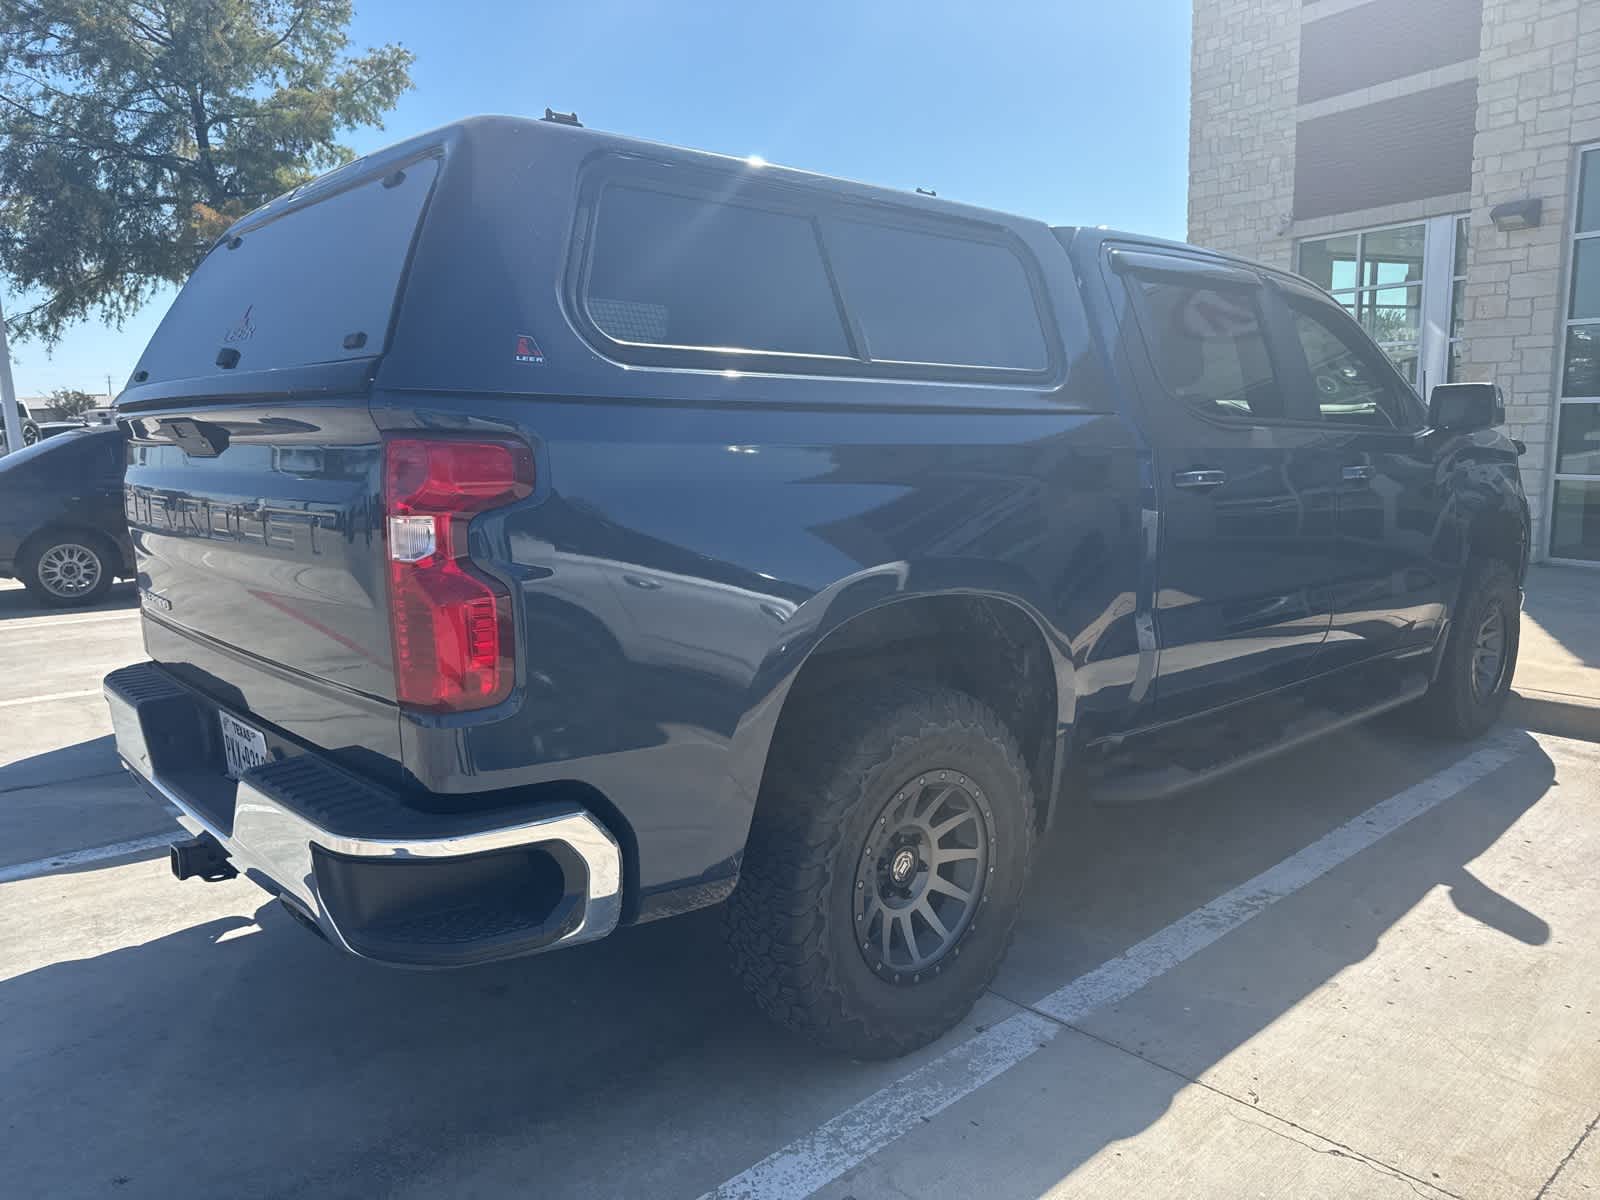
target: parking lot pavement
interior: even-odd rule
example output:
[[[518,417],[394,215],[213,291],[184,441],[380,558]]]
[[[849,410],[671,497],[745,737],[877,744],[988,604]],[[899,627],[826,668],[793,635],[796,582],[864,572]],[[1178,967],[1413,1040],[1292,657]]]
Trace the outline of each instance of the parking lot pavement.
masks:
[[[1385,718],[1182,798],[1125,809],[1091,810],[1062,825],[1041,851],[1016,944],[992,990],[958,1032],[900,1063],[861,1064],[822,1056],[770,1029],[752,1012],[723,968],[714,911],[636,929],[572,951],[457,973],[395,973],[336,955],[245,882],[176,884],[158,850],[101,858],[68,853],[172,831],[170,818],[117,774],[99,696],[90,693],[0,709],[0,1195],[394,1195],[970,1197],[1323,1195],[1589,1198],[1600,1194],[1600,888],[1600,746],[1508,728],[1470,747],[1415,740]],[[94,692],[104,671],[141,655],[128,599],[103,624],[61,625],[10,613],[0,590],[0,684],[24,693],[30,672],[56,693]]]
[[[91,609],[58,611],[39,608],[20,584],[0,581],[0,880],[11,868],[51,856],[146,838],[172,830],[172,819],[127,778],[116,759],[109,716],[99,685],[108,670],[143,658],[135,588],[130,584],[117,584],[105,603]]]

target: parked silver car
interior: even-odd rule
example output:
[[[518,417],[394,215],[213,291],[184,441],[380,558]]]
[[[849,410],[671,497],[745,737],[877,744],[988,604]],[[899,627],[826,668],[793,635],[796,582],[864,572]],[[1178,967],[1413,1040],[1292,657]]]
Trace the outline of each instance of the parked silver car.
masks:
[[[43,435],[39,425],[31,413],[27,405],[19,401],[18,406],[23,445],[32,445],[38,442]],[[0,421],[0,447],[6,443],[6,435],[3,421]]]

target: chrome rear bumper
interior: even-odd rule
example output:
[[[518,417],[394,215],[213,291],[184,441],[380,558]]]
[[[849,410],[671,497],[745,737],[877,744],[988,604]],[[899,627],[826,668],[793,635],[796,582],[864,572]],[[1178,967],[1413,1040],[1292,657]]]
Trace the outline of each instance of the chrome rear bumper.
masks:
[[[333,944],[362,957],[403,966],[453,966],[511,957],[598,939],[613,930],[621,913],[622,865],[617,840],[592,814],[575,806],[541,806],[513,812],[443,816],[407,809],[399,797],[310,753],[285,754],[281,740],[273,762],[249,769],[235,786],[222,772],[214,703],[178,683],[157,664],[143,663],[111,673],[104,685],[121,760],[149,792],[177,808],[184,828],[216,838],[238,871],[300,910]]]

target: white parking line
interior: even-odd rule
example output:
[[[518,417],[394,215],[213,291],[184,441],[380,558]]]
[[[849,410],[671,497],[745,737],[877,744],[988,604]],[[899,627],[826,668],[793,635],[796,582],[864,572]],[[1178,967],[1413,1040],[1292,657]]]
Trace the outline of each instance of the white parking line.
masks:
[[[51,873],[55,871],[147,851],[168,845],[176,838],[183,836],[180,830],[172,832],[69,852],[29,862],[0,867],[0,885]]]
[[[1030,1056],[1062,1030],[1059,1024],[1027,1011],[1013,1015],[972,1037],[852,1107],[707,1194],[702,1200],[804,1198],[821,1188],[913,1128]]]
[[[1276,865],[1209,902],[1017,1014],[950,1049],[707,1193],[701,1200],[802,1200],[927,1120],[1030,1056],[1068,1023],[1129,996],[1265,910],[1511,761],[1527,742],[1525,733],[1496,738],[1447,768],[1377,804]]]
[[[103,695],[103,688],[85,689],[54,693],[4,700],[0,700],[0,708],[5,708],[87,697],[98,697]]]

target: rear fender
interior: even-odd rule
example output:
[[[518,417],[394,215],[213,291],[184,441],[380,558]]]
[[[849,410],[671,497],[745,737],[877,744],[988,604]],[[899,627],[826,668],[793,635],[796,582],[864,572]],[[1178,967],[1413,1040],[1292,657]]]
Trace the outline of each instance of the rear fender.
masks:
[[[1053,690],[1049,754],[1038,798],[1043,815],[1053,814],[1073,724],[1077,696],[1076,673],[1069,645],[1043,616],[1028,581],[999,564],[941,562],[922,564],[888,563],[852,575],[819,592],[797,608],[784,625],[784,640],[770,651],[753,681],[752,695],[758,697],[733,737],[729,767],[738,789],[750,798],[752,814],[781,717],[799,679],[869,614],[890,639],[910,640],[926,632],[927,606],[918,602],[962,598],[983,600],[1022,615],[1046,655]]]

